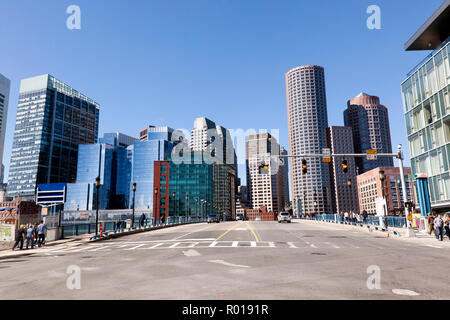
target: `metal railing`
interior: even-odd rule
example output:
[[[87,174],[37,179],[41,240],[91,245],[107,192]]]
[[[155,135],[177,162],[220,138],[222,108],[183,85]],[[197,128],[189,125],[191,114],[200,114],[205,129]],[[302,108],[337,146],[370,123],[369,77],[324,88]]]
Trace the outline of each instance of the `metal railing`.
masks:
[[[186,223],[191,223],[208,221],[206,218],[178,217],[170,217],[164,220],[160,219],[152,219],[154,218],[147,219],[143,225],[140,224],[140,221],[135,221],[132,227],[134,229],[141,229],[175,225]],[[96,224],[94,223],[82,223],[78,224],[62,225],[62,237],[76,236],[86,234],[95,234]],[[112,232],[116,233],[123,232],[132,228],[127,228],[126,221],[121,221],[121,223],[118,227],[118,221],[103,221],[102,224],[102,233],[108,233]],[[100,229],[100,222],[99,227]]]
[[[369,215],[365,221],[361,216],[360,220],[348,218],[349,219],[342,218],[338,215],[330,214],[325,214],[323,215],[317,215],[313,217],[302,218],[305,219],[321,221],[333,221],[352,224],[362,224],[369,225],[380,226],[380,216]],[[398,216],[387,216],[388,227],[406,228],[406,218]],[[381,217],[383,219],[385,217]]]

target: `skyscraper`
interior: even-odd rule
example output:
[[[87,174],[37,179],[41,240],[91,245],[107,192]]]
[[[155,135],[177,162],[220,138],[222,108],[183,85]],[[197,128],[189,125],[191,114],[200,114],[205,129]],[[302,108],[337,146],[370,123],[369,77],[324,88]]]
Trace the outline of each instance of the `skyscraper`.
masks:
[[[4,149],[4,143],[6,131],[7,119],[9,99],[10,89],[10,80],[5,77],[0,73],[0,157],[1,179],[0,183],[3,183],[4,175],[3,157]]]
[[[330,195],[333,213],[337,213],[352,212],[359,213],[359,207],[358,203],[355,158],[351,157],[344,158],[342,157],[333,157],[330,170]],[[330,126],[327,130],[327,144],[330,149],[332,154],[337,154],[354,153],[352,129],[351,127]],[[347,173],[344,173],[343,164],[343,160],[346,160],[348,166]]]
[[[70,183],[76,181],[78,150],[78,144],[92,144],[97,142],[98,134],[99,105],[95,102],[54,77],[47,74],[40,76],[21,80],[20,92],[10,165],[8,192],[9,196],[34,196],[36,184],[66,182]]]
[[[288,110],[289,148],[291,155],[316,154],[322,153],[322,149],[326,146],[325,130],[328,126],[327,108],[324,67],[311,65],[298,67],[293,69],[286,73],[287,104]],[[307,158],[308,166],[308,171],[307,175],[302,175],[302,158],[292,158],[290,162],[291,174],[292,196],[298,201],[293,201],[294,207],[294,212],[297,212],[297,204],[301,202],[303,212],[310,213],[314,212],[323,213],[329,213],[329,201],[328,197],[329,180],[327,164],[323,163],[321,158]]]
[[[277,140],[268,133],[250,134],[246,146],[246,157],[247,183],[250,206],[254,209],[258,209],[263,206],[266,206],[269,212],[278,213],[284,209],[286,203],[285,194],[289,192],[284,189],[286,180],[284,176],[286,172],[282,166],[272,167],[277,165],[274,161],[269,164],[270,175],[259,173],[259,168],[262,163],[271,156],[280,155],[281,150]]]
[[[369,95],[361,92],[358,96],[348,101],[348,107],[344,112],[344,118],[345,126],[352,127],[354,148],[355,153],[366,153],[367,150],[375,150],[379,153],[392,153],[392,149],[389,123],[388,110],[385,106],[381,105],[379,97]],[[356,158],[356,165],[358,169],[358,173],[363,173],[378,167],[389,167],[393,166],[393,159],[390,157],[379,157],[375,160],[367,160],[367,158]]]
[[[173,148],[172,135],[173,129],[169,127],[156,127],[151,126],[147,127],[146,140],[138,141],[128,148],[132,155],[132,168],[130,186],[130,208],[132,208],[132,184],[136,183],[137,185],[135,197],[135,208],[153,210],[154,162],[168,160]]]

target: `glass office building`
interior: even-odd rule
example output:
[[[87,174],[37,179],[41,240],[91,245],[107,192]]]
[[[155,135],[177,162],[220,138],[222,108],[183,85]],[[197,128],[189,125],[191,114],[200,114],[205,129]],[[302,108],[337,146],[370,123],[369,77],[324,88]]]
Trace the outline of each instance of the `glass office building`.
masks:
[[[82,210],[96,210],[96,189],[95,182],[97,177],[100,177],[99,200],[99,209],[125,209],[129,205],[128,201],[129,197],[128,186],[130,185],[131,169],[131,159],[125,143],[120,143],[120,139],[115,138],[112,134],[105,134],[104,138],[99,139],[101,143],[89,145],[79,145],[77,177],[75,184],[68,184],[67,195],[65,206],[65,210],[69,211]],[[137,139],[123,135],[129,143]]]
[[[153,210],[153,192],[154,170],[154,161],[160,161],[167,160],[173,148],[173,143],[170,141],[173,129],[168,127],[155,127],[151,126],[147,128],[146,136],[146,140],[140,141],[136,141],[130,149],[132,166],[131,175],[131,179],[129,187],[130,201],[129,208],[132,208],[133,197],[132,184],[136,182],[135,205],[135,209],[138,210],[140,209]]]
[[[79,144],[92,144],[97,142],[99,113],[99,105],[95,102],[49,74],[22,80],[21,82],[19,99],[11,158],[8,186],[8,196],[14,196],[21,195],[25,197],[34,196],[36,184],[40,184],[64,182],[75,182],[77,170],[78,148]]]
[[[235,217],[235,210],[236,192],[235,188],[236,180],[235,171],[233,165],[219,164],[207,164],[203,159],[203,152],[194,152],[192,155],[192,161],[188,163],[175,164],[172,160],[155,162],[154,188],[153,192],[154,196],[154,217],[159,218],[163,216],[168,217],[188,216],[189,217],[205,217],[213,213],[231,219]]]
[[[450,24],[450,5],[447,0],[405,45],[406,50],[433,50],[430,54],[415,68],[407,75],[407,79],[402,84],[402,91],[412,170],[413,174],[424,174],[428,177],[431,205],[434,211],[448,211],[450,207],[450,73],[450,46],[448,28]]]

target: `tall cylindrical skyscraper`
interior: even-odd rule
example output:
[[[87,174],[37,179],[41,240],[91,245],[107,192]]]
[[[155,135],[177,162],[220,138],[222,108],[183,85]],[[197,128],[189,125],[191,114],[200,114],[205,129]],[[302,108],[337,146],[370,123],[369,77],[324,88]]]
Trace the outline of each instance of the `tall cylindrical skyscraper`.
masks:
[[[328,123],[324,68],[320,66],[302,66],[293,69],[286,73],[286,80],[288,115],[289,142],[291,155],[319,154],[326,145],[326,130]],[[328,164],[322,162],[322,158],[317,157],[313,158],[305,158],[308,164],[308,174],[302,174],[302,158],[294,158],[290,161],[292,200],[295,215],[297,211],[297,206],[300,206],[299,212],[310,214],[314,212],[320,213],[329,213],[329,185]]]

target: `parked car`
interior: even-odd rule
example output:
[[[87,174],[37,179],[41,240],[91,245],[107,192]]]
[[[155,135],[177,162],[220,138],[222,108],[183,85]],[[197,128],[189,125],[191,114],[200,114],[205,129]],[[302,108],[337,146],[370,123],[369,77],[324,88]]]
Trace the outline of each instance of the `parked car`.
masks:
[[[208,217],[207,222],[210,223],[220,223],[220,218],[216,215],[211,215],[209,216]]]
[[[242,214],[237,214],[236,217],[236,221],[245,221],[246,219],[244,215]]]
[[[287,212],[280,212],[278,216],[278,221],[279,223],[284,222],[291,223],[291,217],[289,213]]]

